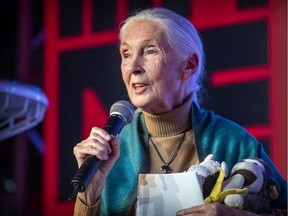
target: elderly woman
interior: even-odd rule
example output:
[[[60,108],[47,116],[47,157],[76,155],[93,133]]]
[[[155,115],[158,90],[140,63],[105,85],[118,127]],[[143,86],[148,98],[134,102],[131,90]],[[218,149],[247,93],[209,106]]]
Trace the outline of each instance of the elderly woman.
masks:
[[[140,111],[135,113],[131,122],[125,126],[117,137],[109,135],[104,129],[93,127],[89,137],[74,147],[74,154],[80,167],[87,155],[97,156],[103,163],[84,192],[78,194],[73,215],[135,215],[135,204],[137,199],[138,173],[175,173],[182,172],[194,164],[199,164],[208,154],[213,154],[217,161],[225,161],[230,168],[243,158],[258,157],[267,161],[272,168],[277,182],[282,188],[281,196],[273,204],[273,208],[285,208],[287,183],[279,174],[275,167],[263,149],[262,145],[238,125],[211,112],[200,108],[200,99],[201,81],[204,69],[204,57],[201,39],[193,25],[183,17],[167,9],[161,8],[154,8],[141,11],[130,17],[123,23],[119,33],[120,42],[121,66],[122,76],[131,102]],[[220,203],[211,203],[180,210],[177,215],[201,214],[212,215],[238,215],[250,215],[251,213],[232,208]]]

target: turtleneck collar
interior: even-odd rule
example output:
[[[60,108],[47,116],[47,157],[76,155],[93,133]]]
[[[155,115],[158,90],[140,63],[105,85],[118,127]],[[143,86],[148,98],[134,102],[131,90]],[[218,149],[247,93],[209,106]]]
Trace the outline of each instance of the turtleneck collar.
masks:
[[[143,111],[145,121],[148,131],[151,136],[158,137],[163,137],[174,136],[183,132],[190,128],[191,128],[192,124],[190,116],[190,112],[192,100],[192,94],[182,105],[176,108],[169,112],[157,115],[153,115]]]

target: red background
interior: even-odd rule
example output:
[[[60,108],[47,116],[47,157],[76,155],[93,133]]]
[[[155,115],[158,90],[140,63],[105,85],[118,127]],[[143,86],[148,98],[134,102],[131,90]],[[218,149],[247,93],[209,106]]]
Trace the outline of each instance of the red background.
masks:
[[[234,0],[191,0],[189,9],[194,16],[186,17],[201,31],[221,28],[265,20],[267,24],[267,52],[268,60],[267,64],[238,67],[221,70],[215,70],[210,73],[209,81],[210,89],[243,84],[263,80],[268,82],[267,96],[269,100],[267,109],[269,116],[267,123],[242,125],[259,140],[269,140],[269,154],[283,176],[287,176],[287,98],[286,86],[287,66],[286,1],[282,0],[269,0],[262,6],[250,7],[240,10],[237,6],[238,1]],[[61,130],[59,123],[61,119],[59,103],[61,87],[59,78],[61,73],[70,73],[59,66],[61,61],[60,54],[72,52],[83,49],[95,48],[104,46],[117,45],[117,38],[118,26],[125,17],[128,11],[129,1],[122,0],[116,1],[116,13],[115,28],[95,32],[92,28],[93,13],[92,8],[92,0],[81,0],[82,9],[81,16],[81,33],[69,36],[61,37],[59,22],[60,17],[59,0],[46,0],[44,5],[45,11],[44,19],[45,23],[44,71],[44,90],[47,94],[50,104],[45,117],[44,126],[44,134],[46,146],[46,151],[44,156],[43,211],[45,215],[72,215],[74,202],[63,201],[59,195],[59,172],[61,165],[59,161],[59,150],[61,143]],[[103,103],[103,98],[88,85],[81,94],[83,98],[79,101],[81,105],[82,127],[81,131],[82,137],[86,137],[93,125],[102,126],[108,115],[107,107],[112,104]],[[152,7],[165,6],[164,1],[156,0],[151,1]],[[67,154],[72,154],[72,149],[76,142],[68,144],[72,147],[67,150]],[[103,91],[107,89],[104,83]],[[64,183],[69,188],[69,182]],[[75,173],[70,173],[72,178]]]

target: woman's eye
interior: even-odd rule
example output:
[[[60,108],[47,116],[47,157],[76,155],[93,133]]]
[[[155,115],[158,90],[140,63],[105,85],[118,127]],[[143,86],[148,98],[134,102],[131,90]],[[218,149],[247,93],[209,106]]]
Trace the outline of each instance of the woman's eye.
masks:
[[[123,53],[123,58],[125,59],[129,58],[129,54],[127,53]]]
[[[148,49],[146,53],[149,54],[155,54],[156,52],[156,50],[154,49]]]

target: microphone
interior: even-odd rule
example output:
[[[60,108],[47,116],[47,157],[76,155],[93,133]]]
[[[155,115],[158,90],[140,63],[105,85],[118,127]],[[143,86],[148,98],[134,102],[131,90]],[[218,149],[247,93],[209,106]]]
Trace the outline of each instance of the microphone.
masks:
[[[134,112],[134,106],[126,100],[120,100],[113,104],[110,109],[110,115],[106,123],[103,128],[107,132],[112,135],[116,136],[122,129],[124,125],[128,123],[132,120]],[[97,157],[89,155],[85,159],[83,163],[78,170],[70,184],[71,184],[74,189],[69,199],[70,200],[79,192],[84,192],[95,174],[100,166],[102,162]]]

